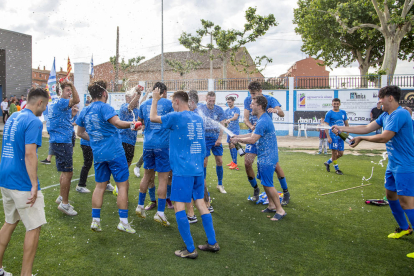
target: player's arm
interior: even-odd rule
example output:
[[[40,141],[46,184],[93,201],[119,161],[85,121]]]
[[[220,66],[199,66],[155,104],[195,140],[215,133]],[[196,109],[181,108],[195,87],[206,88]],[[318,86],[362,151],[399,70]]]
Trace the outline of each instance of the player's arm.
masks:
[[[229,119],[226,120],[226,123],[231,123],[229,122],[234,121],[238,120],[239,116],[238,112],[237,114],[236,112],[233,117]]]
[[[83,127],[78,126],[77,131],[77,136],[80,137],[85,140],[89,141],[90,139],[88,133],[87,133],[85,128]]]
[[[349,127],[349,123],[348,120],[345,120],[344,123],[346,127]]]
[[[357,134],[366,134],[376,130],[380,128],[380,125],[374,121],[367,125],[349,126],[336,126],[336,125],[332,127],[332,131],[335,133],[337,133],[339,131],[343,131],[352,133]]]
[[[350,145],[350,146],[354,148],[355,147],[363,140],[376,143],[386,143],[390,140],[395,136],[395,132],[388,130],[384,130],[383,133],[371,136],[358,136],[351,140],[351,142],[353,141],[354,143]]]
[[[285,115],[283,111],[280,106],[275,106],[274,108],[270,108],[266,111],[268,112],[275,113],[280,117],[284,117]]]
[[[37,170],[38,162],[36,148],[37,150],[37,144],[32,143],[34,144],[26,144],[25,147],[25,162],[26,168],[30,181],[32,185],[30,198],[28,198],[26,204],[30,204],[31,208],[33,206],[37,198],[38,185],[37,176]]]
[[[248,109],[244,109],[244,122],[247,127],[252,130],[254,130],[254,126],[251,124],[249,120],[250,112]]]
[[[131,111],[137,107],[139,102],[139,100],[141,96],[141,91],[144,89],[139,85],[135,87],[136,94],[135,94],[128,107],[128,110]]]
[[[150,121],[153,122],[158,123],[162,123],[161,118],[161,116],[158,116],[157,111],[157,106],[159,99],[160,101],[161,96],[159,88],[157,87],[153,92],[153,98],[150,113]]]
[[[72,97],[69,102],[69,107],[72,107],[80,102],[80,98],[78,93],[75,87],[72,82],[68,82],[72,84]]]
[[[120,120],[118,116],[116,115],[114,116],[107,121],[119,129],[126,129],[130,128],[130,126],[132,122],[129,122]]]
[[[229,140],[233,143],[237,143],[237,142],[245,144],[255,144],[260,138],[262,136],[254,133],[248,134],[250,136],[245,137],[240,137],[245,135],[235,136]]]

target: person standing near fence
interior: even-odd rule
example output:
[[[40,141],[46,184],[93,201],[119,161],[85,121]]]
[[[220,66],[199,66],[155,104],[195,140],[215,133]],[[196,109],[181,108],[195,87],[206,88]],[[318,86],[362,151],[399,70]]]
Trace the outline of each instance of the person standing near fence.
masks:
[[[381,103],[379,102],[377,102],[377,106],[372,109],[370,114],[371,122],[375,121],[384,111],[382,110]],[[380,128],[376,130],[376,134],[378,134],[382,133],[382,128]]]
[[[8,113],[9,109],[9,107],[7,98],[6,96],[2,102],[1,101],[1,106],[3,119],[3,123],[5,124],[9,115]]]
[[[339,170],[339,166],[337,162],[338,159],[343,156],[344,150],[344,141],[337,135],[333,133],[331,129],[326,129],[325,132],[326,132],[329,145],[329,148],[333,151],[330,159],[324,163],[326,167],[327,172],[330,172],[330,163],[334,163],[335,173],[339,175],[343,175],[343,171]],[[334,98],[332,101],[332,105],[333,109],[327,112],[324,120],[326,125],[331,126],[335,125],[342,126],[348,126],[348,120],[347,113],[343,110],[339,109],[341,103],[339,98]]]
[[[226,100],[227,104],[229,108],[225,110],[225,113],[227,128],[231,131],[236,135],[238,135],[240,131],[239,120],[240,113],[240,109],[234,105],[235,99],[235,97],[227,97]],[[230,140],[231,136],[227,135],[227,142],[229,145],[229,147],[232,159],[232,162],[226,165],[231,169],[234,170],[239,171],[239,169],[237,165],[237,149],[236,149],[234,144],[230,142]]]
[[[323,150],[324,154],[327,154],[327,136],[324,128],[326,127],[325,122],[324,124],[324,119],[322,116],[320,123],[321,124],[317,126],[320,127],[325,127],[319,129],[319,149],[318,154],[321,154]]]

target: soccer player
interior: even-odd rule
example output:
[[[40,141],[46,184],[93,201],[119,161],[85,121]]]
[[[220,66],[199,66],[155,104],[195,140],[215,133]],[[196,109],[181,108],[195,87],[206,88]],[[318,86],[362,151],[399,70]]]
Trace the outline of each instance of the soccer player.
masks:
[[[333,133],[331,129],[326,129],[325,131],[328,139],[329,147],[332,151],[331,158],[326,162],[324,164],[326,167],[327,172],[330,172],[330,164],[333,162],[336,174],[343,175],[343,171],[339,170],[338,159],[343,156],[344,148],[344,141],[338,136]],[[327,112],[325,116],[325,124],[331,126],[335,125],[340,126],[349,126],[348,122],[348,118],[346,113],[344,110],[340,110],[339,108],[341,104],[339,98],[334,98],[332,101],[332,105],[333,109]]]
[[[211,150],[215,158],[216,164],[216,170],[218,181],[217,189],[222,193],[227,193],[223,186],[223,176],[222,157],[223,153],[222,140],[223,131],[219,128],[218,124],[224,125],[225,116],[223,109],[219,106],[215,105],[216,97],[215,92],[210,91],[207,94],[206,104],[202,104],[197,108],[200,115],[203,114],[204,124],[205,128],[206,148],[206,155],[204,161],[204,180],[206,178],[208,159]]]
[[[137,107],[141,94],[143,88],[139,85],[134,88],[126,92],[125,95],[126,103],[122,104],[119,111],[119,119],[123,121],[133,121],[135,117],[136,121],[139,115],[138,113],[139,111]],[[130,128],[126,129],[120,129],[117,131],[121,134],[122,143],[128,163],[128,168],[131,164],[132,160],[134,156],[135,147],[137,136],[137,131],[132,130]]]
[[[104,193],[111,174],[112,174],[118,189],[117,204],[120,221],[116,229],[132,234],[136,232],[128,222],[128,202],[129,174],[128,165],[120,136],[117,129],[124,129],[129,128],[132,122],[128,122],[120,120],[116,112],[107,102],[109,96],[106,90],[106,83],[103,81],[97,81],[89,85],[88,89],[93,101],[89,106],[84,108],[80,114],[76,122],[78,126],[77,133],[79,137],[90,141],[90,145],[92,149],[94,161],[95,175],[96,186],[92,196],[92,218],[91,229],[94,231],[102,231],[100,224],[100,216]]]
[[[405,235],[411,234],[413,230],[408,224],[407,216],[412,226],[414,222],[414,151],[413,124],[410,114],[398,105],[401,95],[401,89],[396,86],[387,86],[379,89],[379,101],[382,105],[383,113],[374,121],[367,125],[361,126],[333,126],[333,132],[344,131],[359,134],[367,134],[383,127],[383,133],[370,136],[360,136],[354,137],[351,147],[355,147],[362,141],[366,141],[378,143],[385,143],[389,160],[385,174],[385,190],[391,211],[398,225],[396,231],[388,235],[388,238],[400,238]],[[407,257],[414,258],[414,253],[408,253]]]
[[[231,142],[235,143],[239,142],[247,144],[256,144],[256,148],[258,157],[257,168],[258,166],[258,178],[263,186],[269,200],[269,205],[276,206],[275,214],[271,220],[278,221],[282,219],[286,214],[280,202],[278,193],[273,184],[273,177],[278,161],[278,151],[276,135],[272,120],[266,113],[268,105],[266,97],[262,96],[254,96],[250,105],[252,115],[256,116],[257,120],[255,127],[252,133],[241,135],[237,135],[230,139]]]
[[[26,107],[23,111],[15,113],[8,119],[4,128],[0,169],[0,184],[4,208],[5,222],[0,231],[0,275],[13,275],[3,270],[3,256],[13,233],[19,221],[22,221],[26,229],[23,251],[23,258],[21,275],[31,275],[34,260],[38,244],[41,227],[46,221],[44,208],[45,204],[43,195],[40,189],[37,173],[37,148],[41,146],[42,142],[42,135],[43,123],[35,116],[40,116],[45,109],[49,99],[49,94],[44,90],[40,88],[30,90]]]
[[[60,181],[60,194],[56,200],[59,205],[58,209],[64,213],[71,216],[77,215],[77,213],[69,203],[69,197],[70,185],[73,174],[73,146],[72,142],[73,132],[73,126],[71,122],[72,114],[72,107],[80,102],[78,93],[71,81],[65,81],[60,84],[60,89],[56,89],[60,96],[60,97],[51,103],[48,109],[48,119],[50,122],[50,131],[49,129],[51,149],[56,158],[56,163],[57,171],[61,172]]]
[[[272,119],[273,112],[275,113],[280,117],[284,117],[284,113],[279,102],[274,98],[270,96],[266,95],[262,95],[262,88],[260,82],[256,81],[252,81],[248,87],[250,95],[244,101],[244,122],[249,129],[249,133],[253,132],[255,128],[257,120],[257,117],[251,113],[252,111],[250,107],[251,102],[253,97],[258,96],[264,96],[267,100],[266,114]],[[245,150],[246,153],[245,158],[245,168],[248,179],[249,182],[254,189],[253,199],[257,201],[259,199],[260,191],[257,185],[257,182],[255,178],[255,173],[252,166],[257,154],[256,145],[254,144],[247,144]],[[285,175],[279,163],[277,163],[275,168],[278,178],[279,182],[283,191],[283,196],[282,205],[284,206],[288,204],[290,200],[290,196]],[[274,212],[276,206],[270,203],[269,202],[269,207],[262,211],[267,212]]]
[[[136,209],[136,214],[142,218],[146,218],[146,214],[144,205],[146,194],[150,181],[155,176],[155,172],[158,172],[158,176],[159,184],[157,192],[158,194],[158,203],[157,212],[154,217],[154,220],[165,226],[169,226],[170,225],[164,212],[165,210],[167,193],[168,185],[168,180],[171,169],[169,155],[169,131],[162,128],[159,123],[150,122],[150,112],[153,99],[149,99],[140,105],[139,112],[139,120],[143,121],[145,125],[144,134],[144,144],[143,148],[144,162],[144,176],[141,181],[138,205]],[[160,82],[156,82],[152,90],[159,88],[163,97],[158,104],[158,114],[161,116],[173,112],[172,103],[171,101],[167,99],[167,88],[165,84]]]
[[[204,229],[207,236],[207,244],[197,246],[200,250],[217,252],[220,248],[216,240],[212,217],[203,200],[204,196],[203,161],[206,151],[203,124],[203,120],[200,116],[189,110],[187,93],[180,91],[175,92],[173,96],[173,107],[176,112],[174,112],[161,116],[157,115],[158,103],[161,97],[159,89],[156,89],[153,93],[153,99],[150,116],[151,122],[160,123],[164,129],[170,130],[170,159],[173,172],[172,189],[171,199],[175,202],[174,206],[179,232],[186,246],[185,249],[175,251],[175,255],[184,258],[196,259],[198,255],[191,235],[189,223],[185,211],[185,203],[189,203],[193,198],[200,213]]]
[[[227,128],[235,134],[238,135],[240,130],[239,123],[240,110],[239,108],[234,106],[235,98],[233,97],[227,97],[226,101],[229,108],[225,110],[225,113]],[[230,154],[231,152],[232,162],[226,165],[229,166],[229,169],[234,169],[238,171],[239,169],[237,165],[237,150],[235,147],[235,145],[230,142],[230,137],[231,136],[227,135],[227,143],[229,144]]]

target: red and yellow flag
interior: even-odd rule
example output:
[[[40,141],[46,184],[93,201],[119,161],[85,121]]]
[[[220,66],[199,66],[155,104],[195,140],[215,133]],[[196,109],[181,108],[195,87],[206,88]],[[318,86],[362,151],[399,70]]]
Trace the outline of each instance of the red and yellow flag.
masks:
[[[71,70],[72,70],[71,61],[70,63],[70,59],[68,56],[67,70],[67,74],[66,79],[70,80],[69,79]]]

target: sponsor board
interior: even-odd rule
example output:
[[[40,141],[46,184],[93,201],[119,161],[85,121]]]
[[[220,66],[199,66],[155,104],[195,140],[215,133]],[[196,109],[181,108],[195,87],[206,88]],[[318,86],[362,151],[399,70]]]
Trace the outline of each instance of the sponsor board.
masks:
[[[319,110],[324,110],[329,111],[332,107],[332,101],[334,97],[334,91],[332,90],[321,91],[309,90],[301,90],[296,92],[297,106],[297,110],[305,111],[306,110],[312,111]]]
[[[410,109],[414,109],[414,90],[401,90],[401,95],[400,100],[399,102],[400,106],[406,106],[412,108]]]
[[[294,114],[294,123],[297,124],[320,124],[321,120],[321,118],[324,118],[326,114],[326,111],[295,111]]]
[[[341,101],[340,109],[347,111],[352,110],[355,112],[359,110],[370,110],[375,107],[378,101],[378,90],[374,90],[338,90],[338,97]],[[369,112],[368,115],[369,118]]]
[[[366,111],[360,110],[355,110],[351,111],[345,110],[347,114],[348,119],[348,123],[351,125],[356,124],[356,125],[360,125],[369,124],[370,122],[370,110],[364,110]]]

